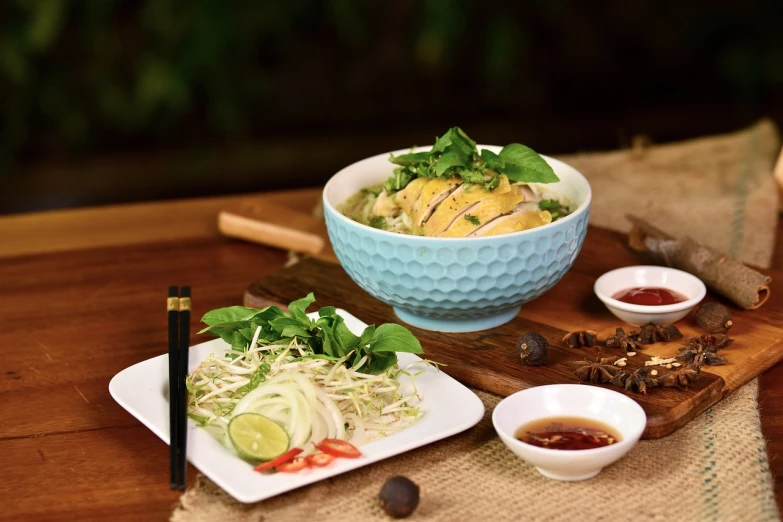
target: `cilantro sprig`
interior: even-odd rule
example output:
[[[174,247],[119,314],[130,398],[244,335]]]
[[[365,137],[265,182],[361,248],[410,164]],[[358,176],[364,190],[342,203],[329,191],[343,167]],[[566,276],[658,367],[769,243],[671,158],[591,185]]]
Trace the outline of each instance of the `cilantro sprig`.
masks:
[[[210,333],[223,339],[236,351],[243,352],[252,340],[256,330],[260,327],[259,341],[267,343],[285,342],[296,339],[309,348],[307,356],[336,360],[354,353],[346,361],[346,365],[355,365],[367,354],[367,362],[362,366],[366,371],[378,373],[397,363],[396,352],[423,353],[421,344],[409,330],[398,324],[389,323],[378,326],[368,325],[359,336],[352,333],[334,307],[323,307],[319,309],[317,319],[310,319],[304,311],[316,300],[311,292],[307,297],[291,302],[286,313],[275,305],[260,310],[241,306],[234,306],[212,310],[204,315],[201,321],[208,325],[198,333]]]
[[[512,181],[531,183],[552,183],[560,180],[547,162],[537,153],[529,147],[516,143],[508,144],[498,154],[486,149],[478,151],[476,144],[458,127],[453,127],[436,140],[430,151],[408,153],[390,157],[390,162],[399,166],[394,169],[394,174],[383,184],[388,193],[400,190],[417,177],[434,178],[460,176],[464,182],[483,185],[486,190],[491,190],[498,185],[500,174],[504,174]]]

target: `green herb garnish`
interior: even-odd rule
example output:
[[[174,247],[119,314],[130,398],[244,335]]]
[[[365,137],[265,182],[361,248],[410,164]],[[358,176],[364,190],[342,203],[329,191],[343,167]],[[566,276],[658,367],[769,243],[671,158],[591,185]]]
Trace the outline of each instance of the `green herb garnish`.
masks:
[[[540,200],[539,205],[540,210],[546,210],[550,212],[553,221],[557,220],[558,218],[566,216],[569,212],[568,208],[563,206],[558,200],[552,199],[546,200]]]
[[[382,216],[371,216],[368,222],[369,226],[378,229],[384,230],[387,228],[386,223],[386,219]]]
[[[238,351],[244,351],[252,340],[256,331],[260,326],[259,343],[266,344],[278,343],[296,339],[308,348],[305,356],[335,360],[349,356],[344,364],[351,366],[358,363],[363,356],[368,355],[367,362],[362,367],[365,371],[380,372],[397,363],[396,352],[422,353],[421,344],[411,332],[401,325],[390,323],[376,327],[369,324],[359,337],[352,333],[333,307],[324,307],[319,310],[317,319],[310,319],[304,311],[316,300],[311,292],[304,298],[291,302],[288,313],[274,305],[260,310],[241,306],[222,308],[207,312],[202,319],[208,326],[198,333],[207,332],[220,337]],[[263,381],[265,372],[259,372],[255,385]]]
[[[468,214],[464,214],[464,218],[472,224],[477,226],[481,224],[480,220],[476,217],[472,215]]]
[[[394,169],[394,175],[385,182],[384,187],[389,192],[400,190],[416,177],[427,177],[431,178],[460,176],[465,183],[482,184],[487,191],[497,187],[500,174],[505,174],[510,181],[533,183],[551,183],[560,181],[553,170],[541,156],[528,147],[515,143],[506,146],[497,154],[486,149],[479,152],[475,143],[458,127],[453,127],[437,139],[430,151],[409,153],[390,157],[390,161],[399,166]]]

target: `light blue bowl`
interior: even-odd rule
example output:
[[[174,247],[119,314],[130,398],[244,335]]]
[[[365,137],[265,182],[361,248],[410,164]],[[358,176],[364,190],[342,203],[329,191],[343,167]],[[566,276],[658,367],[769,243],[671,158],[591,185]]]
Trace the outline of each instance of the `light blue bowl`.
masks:
[[[325,217],[331,244],[344,269],[357,284],[374,297],[390,305],[401,320],[419,328],[447,332],[467,332],[489,329],[510,321],[519,313],[522,304],[533,300],[555,285],[571,267],[581,248],[587,228],[591,200],[590,184],[579,172],[561,161],[544,157],[562,181],[547,186],[565,195],[579,206],[572,214],[553,223],[530,230],[497,236],[468,238],[441,238],[406,235],[384,231],[360,224],[342,215],[335,207],[359,190],[382,182],[392,174],[393,167],[387,153],[359,161],[341,170],[327,182],[323,194]],[[495,152],[500,152],[500,147],[479,145]],[[402,149],[393,154],[410,152]]]

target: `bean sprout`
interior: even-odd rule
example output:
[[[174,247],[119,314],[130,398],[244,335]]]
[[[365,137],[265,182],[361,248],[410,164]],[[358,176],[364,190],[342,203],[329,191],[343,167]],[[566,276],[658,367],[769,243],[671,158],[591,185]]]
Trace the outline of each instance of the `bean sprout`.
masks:
[[[226,429],[232,416],[248,412],[263,414],[281,424],[291,437],[290,445],[312,453],[315,444],[326,438],[340,438],[359,446],[377,438],[401,430],[414,423],[423,413],[419,406],[420,398],[415,386],[403,395],[399,378],[401,374],[411,375],[397,364],[376,375],[358,371],[365,361],[364,357],[351,367],[345,364],[352,354],[337,360],[313,357],[307,346],[294,339],[284,344],[264,344],[258,341],[259,328],[249,346],[242,352],[232,348],[219,355],[212,354],[188,377],[189,401],[189,415],[231,450],[232,446]]]

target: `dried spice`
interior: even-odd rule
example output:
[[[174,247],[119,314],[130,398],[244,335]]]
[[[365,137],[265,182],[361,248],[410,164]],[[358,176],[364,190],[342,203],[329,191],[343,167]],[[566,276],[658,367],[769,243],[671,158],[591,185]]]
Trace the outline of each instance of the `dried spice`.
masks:
[[[528,332],[519,337],[517,344],[517,355],[522,362],[530,366],[540,366],[545,365],[548,359],[549,345],[545,338],[536,333]]]
[[[696,319],[699,326],[708,332],[713,333],[725,333],[732,327],[731,313],[725,306],[717,302],[713,301],[701,305],[696,314]]]
[[[617,328],[615,335],[608,338],[605,343],[606,346],[612,348],[621,348],[628,352],[633,352],[641,348],[638,338],[638,332],[631,332],[627,333],[621,328]]]
[[[700,366],[705,364],[711,366],[724,365],[727,361],[725,358],[713,352],[705,352],[696,355],[693,359],[693,363]]]
[[[404,518],[413,513],[419,503],[419,486],[405,476],[395,476],[386,481],[381,490],[379,496],[380,505],[386,513],[395,518]]]
[[[562,342],[563,342],[572,348],[591,346],[595,344],[597,333],[591,330],[570,332],[563,337]]]
[[[680,389],[686,389],[697,380],[700,372],[700,366],[693,364],[687,366],[674,371],[670,372],[663,376],[661,383],[663,387],[668,388],[676,387]]]
[[[647,394],[647,388],[654,388],[659,386],[660,384],[659,380],[649,375],[646,368],[639,368],[627,375],[627,376],[624,380],[623,386],[625,390],[638,392],[643,394]]]
[[[698,277],[712,290],[724,296],[744,309],[754,309],[764,305],[771,293],[770,285],[772,281],[770,277],[748,267],[741,262],[711,248],[696,242],[688,237],[676,238],[639,218],[634,216],[627,216],[633,225],[629,238],[629,244],[632,249],[649,252],[669,266],[688,272]]]
[[[688,339],[687,344],[689,346],[696,346],[698,345],[710,348],[714,351],[728,346],[734,342],[734,340],[723,334],[704,334],[700,336]]]
[[[704,335],[689,339],[687,345],[680,349],[677,358],[684,361],[698,365],[706,364],[709,365],[721,365],[727,363],[726,359],[716,353],[720,349],[731,344],[733,340],[722,334],[715,335],[709,334]]]
[[[641,330],[638,337],[640,343],[646,345],[661,342],[669,342],[677,340],[683,337],[682,333],[673,325],[658,325],[651,323],[649,323],[642,326]]]
[[[585,361],[574,372],[581,381],[600,384],[609,382],[621,370],[612,364],[617,360],[611,356],[610,358],[601,358],[596,362],[592,363]]]

